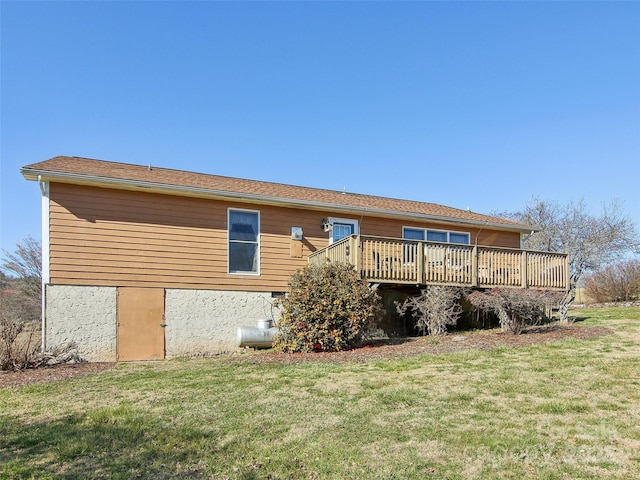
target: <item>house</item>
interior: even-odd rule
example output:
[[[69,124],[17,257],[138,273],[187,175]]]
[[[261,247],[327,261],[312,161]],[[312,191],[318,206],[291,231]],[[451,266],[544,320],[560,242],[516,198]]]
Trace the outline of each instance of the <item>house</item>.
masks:
[[[522,235],[531,232],[531,227],[500,218],[434,204],[273,183],[82,158],[60,156],[21,168],[25,179],[39,182],[42,198],[43,260],[43,345],[49,347],[74,340],[84,357],[92,361],[138,360],[213,353],[233,350],[236,327],[276,316],[271,300],[286,291],[290,275],[312,261],[350,261],[374,287],[383,290],[400,285],[451,284],[481,287],[499,286],[566,289],[566,256],[520,250]]]

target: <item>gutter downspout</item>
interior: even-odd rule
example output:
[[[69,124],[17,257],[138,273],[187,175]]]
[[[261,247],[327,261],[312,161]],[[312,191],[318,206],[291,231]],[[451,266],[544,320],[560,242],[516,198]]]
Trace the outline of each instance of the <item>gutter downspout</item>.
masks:
[[[49,183],[43,180],[41,175],[38,175],[38,183],[40,188],[42,199],[42,221],[41,225],[42,233],[42,267],[41,275],[42,279],[41,288],[41,323],[42,327],[41,338],[41,350],[43,353],[46,349],[46,287],[50,280],[49,276],[50,264],[49,222],[49,197],[50,193],[49,188]]]

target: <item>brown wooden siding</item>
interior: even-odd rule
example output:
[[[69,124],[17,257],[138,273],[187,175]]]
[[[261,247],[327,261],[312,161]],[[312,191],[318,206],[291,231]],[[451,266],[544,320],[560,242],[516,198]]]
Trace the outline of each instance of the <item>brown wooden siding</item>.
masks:
[[[434,223],[425,224],[380,218],[347,216],[335,213],[164,195],[160,194],[53,183],[50,190],[50,276],[52,284],[126,286],[159,286],[170,288],[221,289],[255,291],[285,291],[291,274],[307,264],[307,255],[328,244],[328,234],[321,230],[321,219],[330,216],[358,219],[362,234],[402,237],[402,226],[428,227],[469,232],[474,243],[477,230],[439,225]],[[261,245],[260,276],[227,274],[227,211],[229,207],[260,211]],[[519,248],[519,233],[482,230],[477,243]],[[303,254],[302,258],[291,258],[291,226],[303,227]]]

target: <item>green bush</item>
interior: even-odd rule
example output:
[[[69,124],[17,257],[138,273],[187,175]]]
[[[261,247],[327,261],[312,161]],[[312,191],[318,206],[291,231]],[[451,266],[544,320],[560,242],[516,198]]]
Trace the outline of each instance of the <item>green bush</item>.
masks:
[[[289,283],[290,290],[287,296],[276,301],[281,310],[281,316],[278,322],[278,332],[274,339],[273,345],[276,350],[285,352],[338,351],[354,348],[360,344],[364,333],[373,323],[378,307],[379,298],[358,275],[351,265],[327,262],[321,265],[311,265],[293,275]]]

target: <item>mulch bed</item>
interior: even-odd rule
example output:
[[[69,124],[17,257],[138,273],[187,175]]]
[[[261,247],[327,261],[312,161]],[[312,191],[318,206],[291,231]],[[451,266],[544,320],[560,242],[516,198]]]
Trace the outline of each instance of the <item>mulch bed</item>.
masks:
[[[363,362],[403,357],[420,354],[439,354],[469,350],[482,350],[497,347],[522,347],[558,341],[571,338],[576,339],[587,339],[613,333],[612,329],[590,326],[549,324],[544,326],[531,327],[520,335],[513,335],[494,330],[474,332],[463,332],[436,338],[424,337],[396,339],[375,343],[350,351],[330,353],[325,352],[315,353],[284,354],[271,351],[245,351],[221,356],[230,362],[271,363],[294,364],[309,362],[326,362],[330,363],[353,362]],[[0,389],[36,383],[57,381],[79,376],[99,373],[114,367],[115,363],[76,363],[12,372],[0,371]]]
[[[373,360],[404,357],[421,354],[439,354],[469,350],[483,350],[498,347],[522,347],[553,342],[571,338],[576,339],[587,339],[613,333],[613,330],[603,327],[549,324],[549,325],[530,327],[520,335],[514,335],[495,330],[468,332],[462,332],[441,337],[415,337],[391,340],[344,352],[330,352],[284,354],[271,351],[231,355],[230,359],[234,361],[258,363],[279,363],[294,364],[313,361],[333,363],[346,362],[365,362]]]

